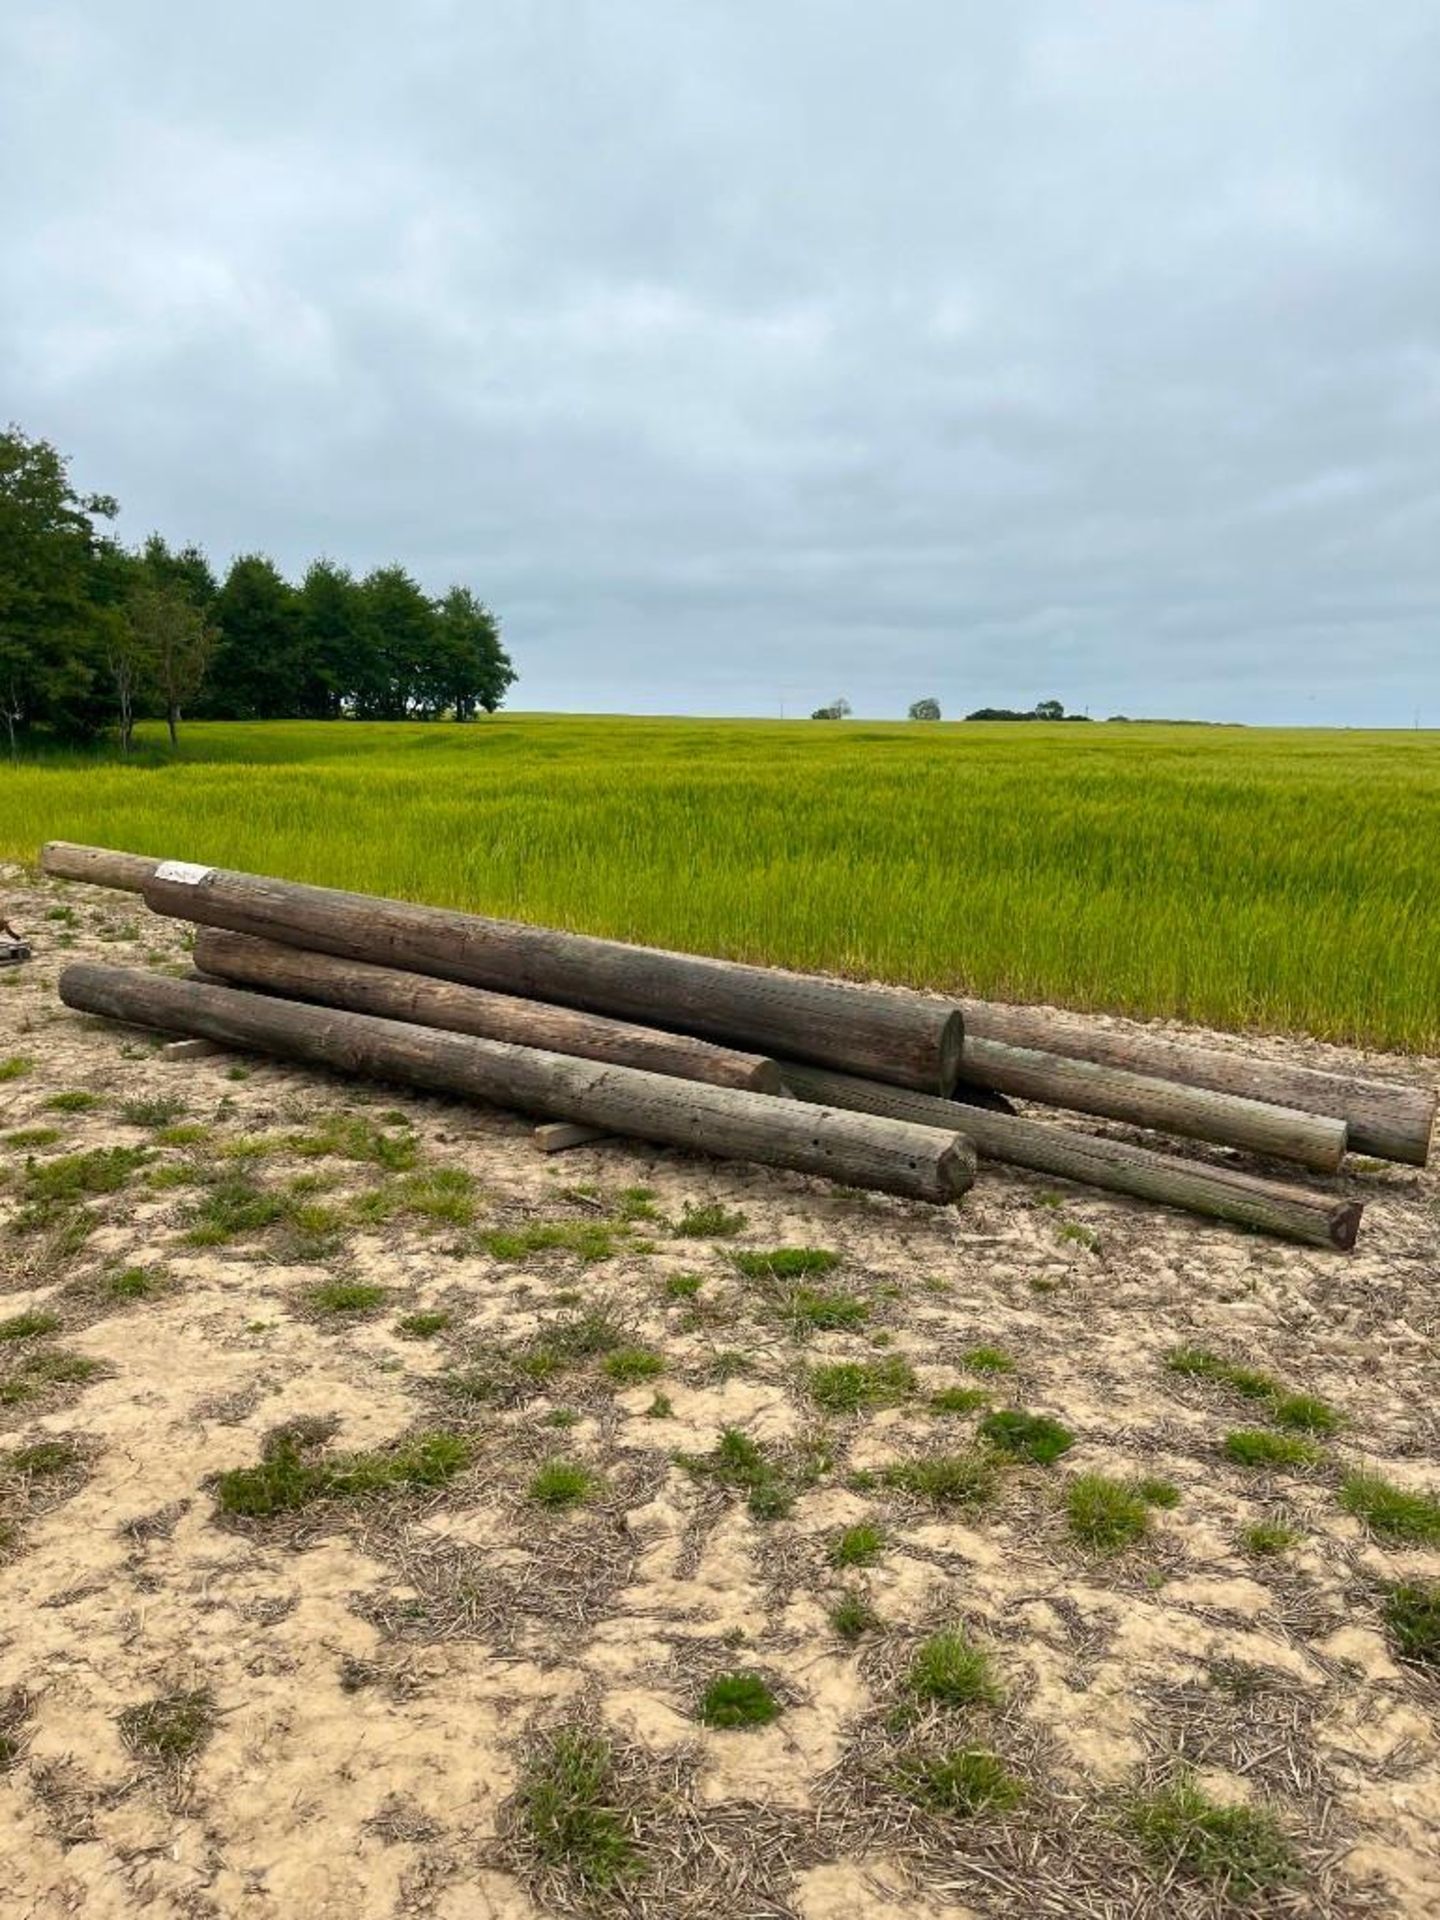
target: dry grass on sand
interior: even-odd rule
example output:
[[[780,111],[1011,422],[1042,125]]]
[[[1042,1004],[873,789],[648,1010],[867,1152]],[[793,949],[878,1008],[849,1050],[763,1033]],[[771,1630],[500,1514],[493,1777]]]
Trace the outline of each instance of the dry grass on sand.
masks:
[[[69,953],[183,965],[182,935],[95,891],[30,884],[12,869],[4,897],[40,950],[0,993],[0,1911],[24,1915],[521,1920],[553,1914],[959,1920],[962,1915],[1428,1915],[1440,1910],[1440,1514],[1434,1381],[1440,1180],[1359,1162],[1347,1177],[1372,1202],[1357,1256],[1290,1248],[1163,1212],[993,1172],[952,1212],[621,1144],[541,1158],[519,1119],[230,1056],[167,1064],[151,1040],[61,1010],[53,982]],[[835,1258],[743,1261],[782,1248]]]

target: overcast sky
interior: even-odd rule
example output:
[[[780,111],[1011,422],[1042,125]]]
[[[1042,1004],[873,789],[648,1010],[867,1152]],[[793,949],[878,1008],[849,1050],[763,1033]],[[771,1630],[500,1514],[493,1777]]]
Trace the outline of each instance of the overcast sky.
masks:
[[[497,608],[519,668],[518,707],[793,714],[839,694],[876,716],[933,693],[950,713],[1053,696],[1078,709],[1284,722],[1440,725],[1440,4],[1435,0],[522,0],[260,0],[223,8],[156,0],[6,0],[0,11],[0,412],[71,453],[76,482],[120,496],[123,534],[200,541],[218,562],[258,547],[295,573],[320,552],[360,569],[397,558],[434,590],[463,579]]]

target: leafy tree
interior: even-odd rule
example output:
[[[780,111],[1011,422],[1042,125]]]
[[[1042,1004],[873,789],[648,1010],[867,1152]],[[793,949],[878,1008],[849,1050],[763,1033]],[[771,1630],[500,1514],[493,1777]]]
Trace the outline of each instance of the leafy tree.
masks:
[[[180,712],[200,691],[215,647],[217,634],[184,586],[178,583],[166,586],[142,583],[133,588],[126,607],[126,629],[146,689],[153,691],[164,712],[172,747],[177,744]],[[128,728],[122,708],[122,751],[128,751]]]
[[[912,702],[908,710],[908,718],[913,721],[939,721],[942,717],[939,701],[933,698],[929,697]]]
[[[828,705],[816,709],[811,715],[812,719],[829,720],[841,720],[850,716],[853,710],[848,700],[841,696]]]
[[[216,600],[218,585],[206,555],[192,544],[172,553],[161,535],[153,533],[147,539],[139,557],[140,566],[148,583],[158,588],[173,588],[179,590],[191,604],[203,613],[208,613]]]
[[[96,596],[99,538],[94,521],[114,517],[116,504],[106,496],[81,496],[70,483],[67,461],[47,442],[30,438],[14,425],[0,435],[0,702],[12,757],[17,756],[19,735],[33,725],[44,725],[76,738],[93,734],[103,725],[104,624]]]
[[[302,717],[337,718],[361,688],[373,693],[382,685],[376,632],[368,616],[364,595],[349,570],[322,558],[311,564],[299,591],[300,647],[301,669],[298,712]]]
[[[1054,698],[1037,702],[1034,711],[1037,719],[1058,721],[1065,718],[1065,711],[1062,703]]]
[[[436,608],[431,669],[427,677],[429,698],[436,712],[449,711],[457,722],[470,720],[478,707],[491,714],[497,710],[517,676],[507,652],[502,648],[498,618],[466,587],[453,586]]]
[[[416,581],[398,564],[373,570],[361,584],[364,612],[373,648],[375,676],[372,683],[355,689],[355,709],[360,718],[403,719],[420,700],[436,626],[435,609]]]
[[[298,598],[268,556],[250,553],[234,560],[214,604],[214,616],[219,634],[203,703],[205,714],[220,718],[251,719],[291,717],[298,710],[300,676]]]

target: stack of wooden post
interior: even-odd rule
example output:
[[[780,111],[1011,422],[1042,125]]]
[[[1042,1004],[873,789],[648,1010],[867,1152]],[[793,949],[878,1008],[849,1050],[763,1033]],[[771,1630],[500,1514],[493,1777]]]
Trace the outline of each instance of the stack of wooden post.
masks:
[[[196,973],[189,981],[90,963],[68,966],[59,985],[66,1004],[118,1020],[476,1098],[591,1129],[786,1167],[940,1203],[955,1200],[972,1182],[977,1156],[1189,1210],[1316,1245],[1353,1247],[1361,1203],[1326,1186],[1280,1183],[1215,1158],[1185,1158],[1127,1138],[1037,1120],[1013,1110],[1014,1097],[1335,1175],[1347,1150],[1424,1165],[1437,1105],[1433,1089],[1338,1075],[1165,1040],[1039,1009],[944,999],[677,953],[230,871],[53,842],[41,854],[48,874],[138,892],[153,911],[197,924]]]

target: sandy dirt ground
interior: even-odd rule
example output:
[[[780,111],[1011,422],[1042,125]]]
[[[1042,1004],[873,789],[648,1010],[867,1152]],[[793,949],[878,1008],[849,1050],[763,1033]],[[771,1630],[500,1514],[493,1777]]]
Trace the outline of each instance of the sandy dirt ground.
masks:
[[[1433,1914],[1440,1911],[1440,1677],[1399,1655],[1385,1596],[1440,1576],[1439,1550],[1375,1531],[1345,1509],[1345,1476],[1360,1466],[1412,1491],[1436,1491],[1440,1178],[1352,1161],[1344,1185],[1369,1203],[1356,1254],[1318,1252],[992,1168],[947,1211],[618,1142],[542,1157],[520,1118],[222,1053],[178,1064],[150,1037],[63,1010],[54,983],[69,957],[184,968],[185,934],[123,897],[0,871],[0,908],[33,936],[37,957],[0,984],[0,1913],[21,1917],[516,1920],[569,1912],[852,1920],[959,1920],[968,1915]],[[1141,1814],[1185,1782],[1280,1834],[1282,1867],[1255,1886],[1159,1849]],[[1244,1467],[1223,1451],[1232,1429],[1274,1432],[1275,1392],[1173,1368],[1176,1348],[1199,1349],[1327,1402],[1342,1422],[1293,1463]],[[1124,1484],[1142,1536],[1108,1552],[1073,1535],[1071,1489],[1090,1473]],[[1015,1788],[967,1815],[918,1786],[927,1761],[983,1748]],[[978,1423],[1008,1407],[1053,1416],[1074,1440],[1050,1465],[991,1455]],[[959,1630],[984,1655],[989,1696],[931,1698],[918,1678],[932,1636]],[[736,1672],[759,1677],[779,1711],[764,1725],[705,1725],[706,1689]],[[585,1806],[557,1819],[542,1789],[577,1751],[594,1763]],[[832,1252],[830,1271],[790,1276],[738,1258],[785,1247]],[[1254,1052],[1351,1064],[1338,1049],[1251,1041]],[[1374,1069],[1433,1081],[1437,1062],[1387,1060]],[[958,1461],[951,1483],[911,1469]]]

